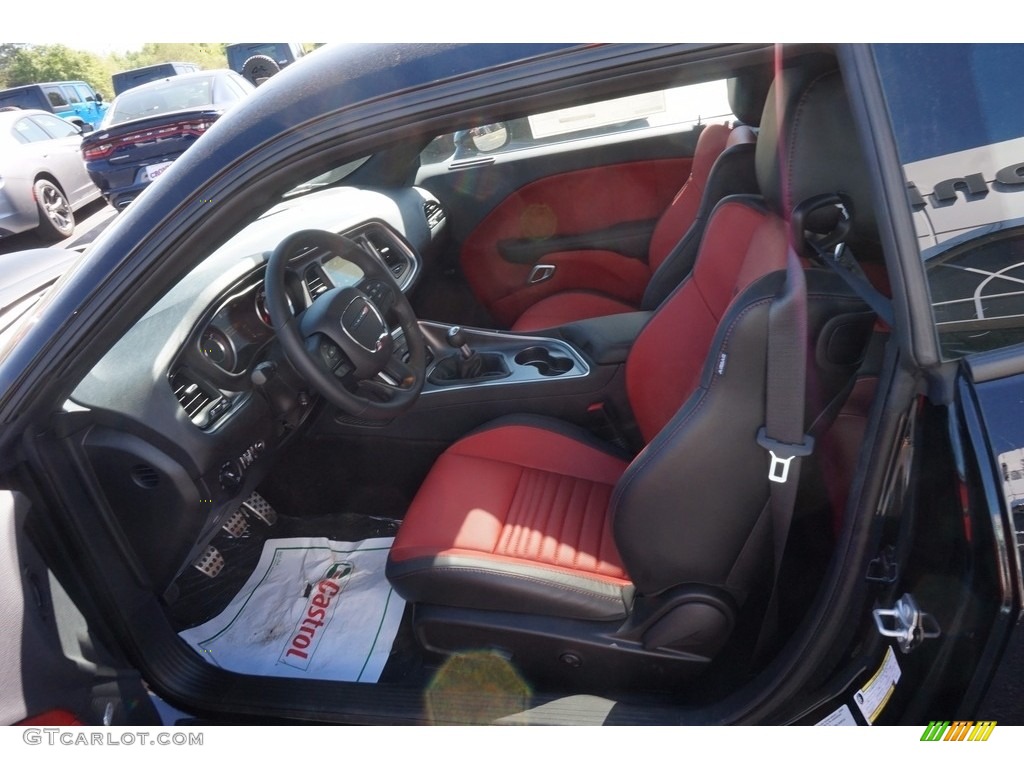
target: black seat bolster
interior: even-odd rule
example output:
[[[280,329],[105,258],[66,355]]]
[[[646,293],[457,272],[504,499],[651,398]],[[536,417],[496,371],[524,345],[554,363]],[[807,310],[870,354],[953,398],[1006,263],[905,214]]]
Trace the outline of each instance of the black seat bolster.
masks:
[[[515,612],[595,620],[618,620],[626,617],[633,598],[633,587],[599,579],[575,575],[539,564],[512,563],[481,555],[444,554],[426,558],[416,558],[401,562],[387,561],[386,576],[399,595],[410,602],[431,602],[474,609]]]
[[[777,271],[755,282],[734,300],[719,327],[703,370],[700,386],[667,425],[637,457],[622,478],[611,501],[615,535],[622,560],[640,595],[653,595],[679,584],[697,583],[724,587],[741,603],[761,570],[745,564],[752,551],[763,552],[752,537],[770,535],[770,525],[759,524],[769,498],[769,455],[756,441],[756,434],[765,421],[765,373],[769,306],[784,277]],[[808,269],[808,388],[806,424],[825,429],[828,419],[818,417],[852,381],[860,359],[848,346],[868,341],[873,317],[861,300],[825,270]],[[842,351],[830,356],[829,349]]]

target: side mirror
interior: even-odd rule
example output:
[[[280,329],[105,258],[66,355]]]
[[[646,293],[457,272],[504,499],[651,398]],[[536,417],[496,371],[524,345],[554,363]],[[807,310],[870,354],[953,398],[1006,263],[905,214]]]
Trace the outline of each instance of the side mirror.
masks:
[[[475,149],[482,153],[492,153],[504,147],[509,143],[510,137],[507,125],[503,123],[488,124],[470,129],[468,133]]]
[[[83,123],[78,124],[78,130],[79,134],[84,135],[92,132],[95,130],[94,126],[90,123],[83,122]]]
[[[454,159],[458,160],[475,156],[479,154],[490,154],[506,146],[510,140],[510,133],[505,123],[494,123],[456,132],[454,136],[455,150]]]

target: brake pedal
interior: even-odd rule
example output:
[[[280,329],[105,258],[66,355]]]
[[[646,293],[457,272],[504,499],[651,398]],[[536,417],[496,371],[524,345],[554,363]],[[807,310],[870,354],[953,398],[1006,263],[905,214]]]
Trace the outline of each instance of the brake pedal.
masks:
[[[221,553],[214,547],[210,545],[204,551],[191,565],[201,573],[210,578],[215,578],[225,566],[225,559]]]
[[[269,527],[273,526],[277,523],[278,515],[268,502],[259,494],[254,491],[242,504],[241,511],[252,515],[261,521]]]
[[[222,525],[222,529],[230,536],[237,539],[247,536],[251,530],[245,514],[241,507]]]

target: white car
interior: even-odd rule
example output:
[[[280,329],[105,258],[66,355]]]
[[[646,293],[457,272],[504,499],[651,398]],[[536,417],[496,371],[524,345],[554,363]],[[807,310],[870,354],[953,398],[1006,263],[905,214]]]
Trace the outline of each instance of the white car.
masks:
[[[40,110],[15,109],[0,111],[0,238],[35,229],[44,240],[56,240],[71,236],[75,226],[74,212],[100,197],[100,191],[87,174],[80,150],[82,129],[66,120]]]

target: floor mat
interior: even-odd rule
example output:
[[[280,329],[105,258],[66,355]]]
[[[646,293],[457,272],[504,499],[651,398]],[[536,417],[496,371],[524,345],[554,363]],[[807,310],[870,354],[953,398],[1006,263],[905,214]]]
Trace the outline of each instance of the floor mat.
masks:
[[[375,538],[353,543],[319,538],[268,539],[263,548],[259,562],[242,589],[216,618],[179,634],[210,663],[235,672],[259,675],[376,683],[387,660],[404,611],[404,601],[394,594],[383,573],[392,538]]]

